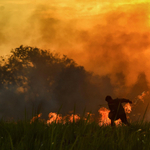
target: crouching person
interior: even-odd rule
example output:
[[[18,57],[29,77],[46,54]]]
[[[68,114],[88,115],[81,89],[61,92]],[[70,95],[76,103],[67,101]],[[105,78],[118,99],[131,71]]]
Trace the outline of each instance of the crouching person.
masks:
[[[127,99],[117,99],[119,98],[115,99],[111,99],[113,98],[110,96],[106,96],[105,100],[108,102],[108,106],[110,110],[108,118],[109,117],[111,120],[111,126],[114,126],[114,121],[120,119],[121,119],[122,123],[127,124],[125,125],[130,125],[128,121],[127,120],[126,114],[124,109],[122,105],[122,103],[128,103],[132,104],[132,101],[131,101]]]

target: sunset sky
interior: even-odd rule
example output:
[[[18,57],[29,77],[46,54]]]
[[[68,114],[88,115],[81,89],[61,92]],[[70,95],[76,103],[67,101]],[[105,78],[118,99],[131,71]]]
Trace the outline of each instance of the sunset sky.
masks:
[[[110,74],[112,77],[112,83],[116,83],[115,74],[122,72],[126,78],[126,85],[130,86],[136,82],[139,73],[143,72],[146,74],[148,82],[150,83],[150,64],[149,60],[150,56],[150,4],[149,0],[75,0],[22,0],[0,0],[0,55],[4,55],[9,54],[10,50],[20,46],[20,45],[37,47],[44,49],[50,49],[51,51],[58,52],[74,59],[79,65],[83,65],[86,69],[100,75],[105,75]]]

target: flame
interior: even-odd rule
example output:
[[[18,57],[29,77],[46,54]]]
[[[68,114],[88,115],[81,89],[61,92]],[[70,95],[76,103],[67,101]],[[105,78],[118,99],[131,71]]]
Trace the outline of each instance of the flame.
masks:
[[[127,114],[131,113],[132,109],[131,110],[131,105],[128,103],[124,105],[124,107],[125,113],[129,113]]]
[[[108,115],[110,111],[111,110],[109,110],[106,108],[103,107],[98,110],[99,114],[101,114],[101,117],[99,125],[101,126],[102,125],[108,125],[112,122],[111,121],[108,117]]]
[[[143,102],[144,102],[144,97],[149,94],[149,91],[145,92],[144,90],[142,93],[142,94],[137,96],[137,98]]]
[[[50,118],[45,122],[48,124],[50,124],[54,122],[59,123],[63,123],[64,125],[67,121],[72,123],[75,122],[79,121],[81,118],[78,114],[73,114],[73,113],[69,115],[67,115],[63,117],[62,116],[61,114],[53,113],[55,112],[50,112],[48,116]],[[87,117],[88,118],[83,118],[83,120],[87,120],[88,123],[93,120],[91,118],[95,115],[90,113],[88,111],[86,115]],[[31,123],[32,123],[36,120],[37,120],[38,118],[41,122],[42,119],[39,119],[41,117],[42,115],[42,113],[38,114],[38,115],[33,117],[30,122]]]
[[[108,115],[110,111],[111,110],[106,109],[108,108],[103,107],[98,110],[99,114],[101,114],[101,117],[99,121],[100,121],[99,124],[100,126],[104,125],[107,126],[105,125],[110,125],[111,124],[111,120],[109,119]],[[117,125],[121,124],[121,120],[119,119],[115,121],[116,126]]]
[[[47,124],[51,124],[52,122],[61,123],[65,124],[66,123],[66,119],[67,120],[72,123],[73,121],[76,122],[79,120],[80,120],[80,116],[76,114],[71,114],[69,117],[69,115],[62,117],[62,115],[61,114],[57,114],[52,112],[50,113],[49,113],[48,117],[49,115],[49,120],[47,120]]]
[[[68,121],[72,123],[72,122],[76,122],[80,120],[82,118],[77,114],[73,114],[73,113],[69,115],[67,115],[63,117],[62,116],[61,114],[53,113],[55,112],[50,112],[48,116],[49,118],[46,122],[47,124],[51,124],[53,122],[66,124],[65,123]],[[111,124],[111,120],[109,119],[108,115],[110,111],[111,110],[106,109],[108,108],[103,107],[98,110],[98,111],[101,116],[99,120],[99,126],[106,125],[104,126],[109,125]],[[87,118],[83,118],[83,120],[87,120],[88,124],[89,123],[93,121],[93,118],[94,114],[87,112],[86,117]],[[130,113],[132,109],[131,110],[131,105],[128,103],[124,105],[125,112],[129,114]],[[35,120],[40,118],[42,114],[41,112],[40,114],[39,114],[31,119],[30,123],[34,122]],[[115,121],[115,124],[118,125],[122,124],[121,120],[119,119]]]
[[[62,116],[61,114],[53,113],[55,112],[50,112],[48,116],[50,118],[45,122],[48,124],[50,124],[54,122],[58,123],[62,123],[64,124],[68,121],[72,123],[75,122],[79,121],[82,118],[77,114],[75,114],[67,115],[63,117]],[[99,126],[106,125],[104,126],[109,125],[111,124],[111,120],[109,119],[108,115],[110,111],[111,110],[106,109],[108,108],[103,107],[98,110],[98,111],[101,116],[99,120]],[[89,123],[93,121],[93,118],[94,114],[87,112],[86,117],[87,118],[83,118],[83,120],[87,120],[88,124]],[[124,107],[126,113],[130,113],[131,111],[131,106],[128,102]],[[42,115],[42,113],[39,114],[31,119],[30,123],[33,123],[35,120],[39,119],[40,121],[42,120],[38,118],[40,118]],[[116,125],[120,125],[122,123],[120,119],[116,120],[115,123]]]
[[[49,120],[47,120],[47,124],[51,123],[50,124],[53,122],[57,121],[56,122],[56,123],[61,122],[62,122],[62,116],[59,114],[57,114],[52,112],[50,113],[49,113],[48,117],[49,115]]]
[[[75,121],[76,122],[81,119],[80,118],[78,115],[76,115],[72,114],[70,117],[69,121],[71,122]]]
[[[99,114],[101,114],[101,117],[99,121],[100,121],[99,124],[100,126],[105,125],[110,125],[111,123],[111,121],[108,116],[110,111],[111,110],[106,109],[108,108],[103,107],[98,110]],[[125,113],[129,113],[127,114],[131,113],[132,109],[130,104],[128,103],[124,105],[124,106]],[[122,124],[121,120],[119,119],[115,121],[115,124],[118,125]]]
[[[30,122],[31,123],[35,122],[35,120],[39,119],[42,115],[42,113],[38,114],[38,115],[33,117]]]

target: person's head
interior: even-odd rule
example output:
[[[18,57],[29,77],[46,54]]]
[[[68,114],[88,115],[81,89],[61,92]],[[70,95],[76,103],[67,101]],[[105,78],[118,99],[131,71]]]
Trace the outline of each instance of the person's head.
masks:
[[[112,97],[108,95],[107,97],[106,95],[105,101],[109,102],[110,101],[112,100]]]

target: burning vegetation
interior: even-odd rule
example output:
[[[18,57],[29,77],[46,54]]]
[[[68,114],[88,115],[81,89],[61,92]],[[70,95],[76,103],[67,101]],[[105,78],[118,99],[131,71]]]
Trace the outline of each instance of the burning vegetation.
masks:
[[[57,123],[61,123],[65,124],[67,122],[74,123],[72,122],[77,122],[81,119],[80,115],[74,114],[69,115],[62,117],[62,115],[60,114],[54,113],[52,112],[48,114],[49,118],[46,122],[48,124],[50,124],[54,122]],[[109,114],[110,110],[104,107],[103,107],[98,110],[98,111],[100,115],[99,120],[98,118],[98,122],[99,126],[103,126],[102,125],[106,126],[111,124],[111,121],[108,116],[109,116]],[[127,115],[131,113],[132,109],[132,107],[130,103],[126,103],[124,106],[125,113],[127,114]],[[85,118],[82,117],[83,120],[87,120],[89,122],[95,121],[94,120],[93,118],[94,116],[95,115],[88,112]],[[147,92],[148,95],[149,94],[148,90],[146,93],[145,90],[142,94],[137,96],[137,98],[143,102],[144,95],[145,97]],[[30,122],[31,123],[40,118],[41,116],[41,114],[38,114],[38,115],[32,118]],[[115,123],[117,126],[122,124],[122,123],[121,119],[119,119],[115,121]],[[45,121],[43,120],[39,119],[41,120],[39,121]],[[129,118],[129,116],[126,117]]]
[[[65,124],[67,122],[73,123],[74,122],[78,122],[80,119],[87,120],[87,122],[91,122],[94,121],[94,114],[92,114],[88,112],[85,117],[80,117],[80,115],[78,114],[73,114],[67,115],[63,117],[62,116],[61,114],[53,113],[55,112],[50,112],[48,116],[50,118],[47,121],[40,119],[42,115],[43,114],[39,114],[31,119],[30,123],[35,122],[33,121],[38,120],[46,122],[47,124],[56,123],[61,123]],[[105,125],[103,126],[109,125],[111,124],[111,120],[109,119],[108,115],[110,111],[110,110],[106,109],[108,108],[103,107],[98,110],[99,114],[98,123],[100,126]],[[131,105],[128,103],[124,105],[125,112],[128,114],[131,112]],[[117,125],[121,125],[122,123],[120,119],[119,119],[115,121],[116,126]]]

